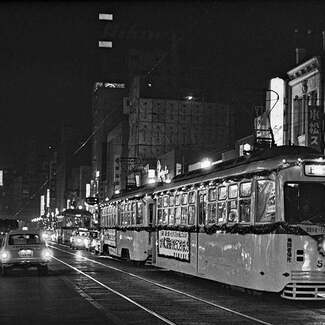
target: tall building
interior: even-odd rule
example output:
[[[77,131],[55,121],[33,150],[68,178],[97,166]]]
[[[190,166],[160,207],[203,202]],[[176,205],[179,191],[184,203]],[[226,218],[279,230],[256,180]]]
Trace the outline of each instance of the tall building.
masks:
[[[98,130],[93,138],[93,178],[97,174],[99,181],[98,193],[101,198],[111,196],[115,191],[126,190],[129,185],[136,185],[134,171],[148,164],[156,164],[158,158],[168,152],[175,150],[179,157],[188,158],[191,154],[199,157],[201,153],[211,151],[218,152],[229,146],[234,141],[232,133],[234,122],[234,115],[229,105],[191,100],[164,99],[141,97],[141,86],[139,80],[135,79],[129,90],[129,96],[122,98],[124,92],[120,92],[115,99],[107,102],[103,100],[99,101],[97,95],[106,98],[116,90],[103,87],[100,93],[96,94],[96,107],[94,114],[104,110],[109,117],[111,112],[116,118],[103,122],[103,118],[97,118],[98,115],[94,115],[94,130]]]
[[[287,124],[287,141],[294,145],[310,146],[323,153],[324,147],[324,136],[323,123],[325,86],[324,79],[324,56],[315,56],[305,61],[300,63],[288,72],[288,97],[287,116],[286,120]]]

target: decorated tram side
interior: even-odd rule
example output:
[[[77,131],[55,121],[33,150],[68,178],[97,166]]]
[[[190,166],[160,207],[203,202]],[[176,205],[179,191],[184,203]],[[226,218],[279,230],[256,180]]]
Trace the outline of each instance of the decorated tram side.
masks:
[[[153,238],[156,243],[153,247],[153,265],[201,277],[236,286],[262,291],[279,293],[282,297],[290,299],[325,299],[325,159],[315,152],[302,147],[278,147],[255,157],[214,167],[208,171],[197,172],[175,178],[172,183],[155,189],[154,198],[156,205],[156,223]]]
[[[142,189],[119,196],[101,204],[101,216],[100,220],[101,236],[101,253],[107,254],[134,261],[141,262],[151,259],[152,249],[152,234],[151,230],[154,217],[154,202],[151,195],[152,189]]]

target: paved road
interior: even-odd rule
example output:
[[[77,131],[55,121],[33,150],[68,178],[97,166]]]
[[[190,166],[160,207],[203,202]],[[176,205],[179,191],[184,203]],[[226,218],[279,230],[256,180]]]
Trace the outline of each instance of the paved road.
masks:
[[[54,257],[50,265],[49,276],[39,276],[36,270],[14,270],[6,277],[0,278],[0,325],[15,324],[54,324],[58,325],[73,324],[124,324],[238,324],[290,324],[325,325],[325,303],[286,301],[274,295],[254,295],[224,287],[213,282],[158,269],[150,266],[136,266],[128,263],[106,258],[95,257],[87,252],[79,253],[58,245],[54,251]]]

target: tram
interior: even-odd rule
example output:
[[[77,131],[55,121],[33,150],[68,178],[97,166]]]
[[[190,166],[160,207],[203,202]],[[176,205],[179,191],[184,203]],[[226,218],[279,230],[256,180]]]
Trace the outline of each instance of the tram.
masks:
[[[325,157],[306,147],[289,147],[283,146],[273,148],[258,155],[253,155],[215,165],[208,169],[197,170],[174,178],[171,183],[119,197],[105,203],[102,208],[108,211],[103,219],[108,236],[106,242],[109,247],[109,253],[135,260],[151,259],[153,265],[163,268],[253,290],[279,293],[283,298],[292,299],[317,300],[325,299]],[[138,214],[142,220],[137,223]]]
[[[154,213],[154,201],[152,197],[152,188],[148,188],[130,192],[125,195],[117,197],[103,204],[101,208],[100,229],[101,227],[101,253],[107,254],[138,262],[144,262],[152,255],[152,232],[148,231],[153,227]]]

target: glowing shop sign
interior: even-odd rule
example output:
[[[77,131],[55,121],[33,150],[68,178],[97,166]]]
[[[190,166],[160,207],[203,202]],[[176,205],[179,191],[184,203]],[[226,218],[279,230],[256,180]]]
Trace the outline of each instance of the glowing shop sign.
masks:
[[[304,167],[304,171],[306,176],[325,176],[325,165],[321,164],[306,164]]]
[[[189,234],[188,232],[184,232],[169,230],[160,230],[158,233],[158,255],[161,256],[168,257],[183,261],[190,262],[190,249]]]

